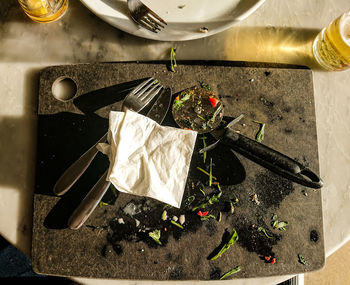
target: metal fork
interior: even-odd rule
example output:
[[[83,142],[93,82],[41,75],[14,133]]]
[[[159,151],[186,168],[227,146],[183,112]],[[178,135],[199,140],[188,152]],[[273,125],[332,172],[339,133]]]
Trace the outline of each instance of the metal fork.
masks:
[[[109,187],[111,183],[108,181],[106,181],[108,171],[106,171],[88,193],[79,205],[72,214],[68,221],[68,227],[71,229],[79,229],[84,223],[88,218],[97,206],[102,198],[105,194]],[[163,87],[157,82],[156,84],[154,79],[151,78],[138,86],[128,94],[123,103],[122,110],[128,109],[132,110],[136,112],[140,112],[159,92]]]
[[[139,0],[127,0],[128,7],[132,18],[135,22],[144,28],[149,30],[155,33],[159,33],[157,32],[162,30],[160,29],[163,28],[168,24],[159,16],[145,5]]]
[[[100,139],[76,161],[66,170],[58,180],[55,185],[53,191],[58,196],[65,194],[74,184],[81,176],[92,162],[98,152],[97,147],[98,143],[105,142],[107,138],[107,133]],[[122,106],[122,110],[129,109],[139,113],[158,93],[163,87],[158,83],[153,83],[156,81],[152,78],[150,78],[143,82],[134,88],[127,96],[124,100]]]

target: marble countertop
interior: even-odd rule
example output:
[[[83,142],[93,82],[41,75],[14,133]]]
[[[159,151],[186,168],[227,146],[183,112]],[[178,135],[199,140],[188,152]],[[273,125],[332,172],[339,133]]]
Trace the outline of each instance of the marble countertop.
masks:
[[[348,122],[350,121],[350,70],[341,72],[326,72],[319,70],[311,55],[311,40],[322,28],[339,15],[349,9],[348,0],[329,1],[325,0],[297,0],[293,1],[267,0],[257,12],[228,30],[208,38],[184,42],[158,42],[135,37],[118,30],[99,19],[77,0],[71,0],[67,14],[59,21],[49,24],[40,24],[33,22],[26,17],[15,0],[0,2],[0,90],[1,94],[0,115],[0,234],[25,253],[30,255],[34,184],[36,136],[36,109],[38,86],[38,71],[44,67],[59,64],[143,60],[168,60],[170,47],[176,47],[178,60],[230,60],[298,64],[306,65],[312,68],[313,72],[320,165],[320,173],[326,185],[322,188],[325,243],[327,257],[350,239],[350,228],[347,221],[350,210],[350,130]],[[258,284],[274,284],[288,277],[260,278]],[[245,280],[244,284],[254,284],[258,280]],[[86,279],[76,279],[87,284],[93,281]],[[105,280],[102,284],[114,282]]]

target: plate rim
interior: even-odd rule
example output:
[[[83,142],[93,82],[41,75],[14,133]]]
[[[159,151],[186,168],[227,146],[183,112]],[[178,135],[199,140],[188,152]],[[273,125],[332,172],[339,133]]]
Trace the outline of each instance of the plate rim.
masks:
[[[170,35],[169,37],[164,31],[158,33],[154,33],[147,30],[139,27],[135,23],[134,29],[122,24],[126,20],[120,21],[114,21],[109,17],[100,13],[90,5],[92,1],[86,0],[80,0],[80,2],[94,14],[105,22],[118,29],[131,35],[147,39],[159,41],[185,41],[198,39],[208,37],[217,34],[226,30],[233,26],[236,23],[241,21],[245,19],[256,11],[266,0],[255,0],[255,3],[241,14],[235,18],[232,18],[232,20],[226,22],[221,26],[211,30],[205,33],[200,32],[196,33],[192,33],[183,37]],[[129,22],[132,23],[134,22],[129,18]],[[103,2],[102,0],[98,0],[99,2]]]

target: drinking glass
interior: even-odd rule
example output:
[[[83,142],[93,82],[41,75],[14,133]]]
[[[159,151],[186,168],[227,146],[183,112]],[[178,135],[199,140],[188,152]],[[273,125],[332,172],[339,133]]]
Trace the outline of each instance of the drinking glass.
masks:
[[[332,22],[318,34],[314,40],[313,45],[313,53],[316,60],[322,67],[328,70],[333,71],[339,71],[344,70],[350,67],[350,10],[340,16]]]
[[[67,9],[68,5],[68,0],[18,0],[25,13],[33,20],[37,22],[44,23],[52,22],[58,19],[63,16]]]

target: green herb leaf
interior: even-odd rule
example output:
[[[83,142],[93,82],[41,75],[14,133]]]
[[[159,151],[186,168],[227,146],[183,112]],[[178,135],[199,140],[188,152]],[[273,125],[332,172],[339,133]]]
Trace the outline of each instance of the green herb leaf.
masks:
[[[183,106],[184,102],[185,102],[190,99],[191,95],[192,94],[186,93],[181,93],[175,101],[174,100],[174,105],[173,105],[176,110],[178,110]]]
[[[207,137],[203,136],[201,138],[203,142],[203,148],[206,148],[207,146],[206,142],[206,138]],[[203,161],[205,164],[206,160],[207,154],[206,150],[203,154]]]
[[[269,236],[266,231],[265,228],[261,227],[259,227],[258,230],[259,232],[263,232],[265,235],[267,237],[271,239],[272,237],[273,236]]]
[[[172,46],[170,53],[171,68],[172,72],[175,72],[175,67],[177,67],[176,58],[176,48],[175,50]]]
[[[209,215],[201,217],[201,220],[207,220],[212,219],[216,219],[216,217],[214,215],[210,214]]]
[[[299,263],[304,264],[302,265],[307,265],[307,263],[304,257],[300,254],[298,254],[298,259]]]
[[[199,167],[197,167],[198,170],[209,176],[210,176],[210,173],[209,173],[203,169]],[[217,180],[217,178],[216,177],[212,175],[212,179]]]
[[[261,142],[262,142],[264,138],[265,125],[266,124],[258,121],[253,121],[256,123],[260,124],[260,128],[257,134],[256,135],[256,141]]]
[[[192,211],[196,211],[195,210],[204,208],[209,205],[212,205],[214,203],[219,202],[219,198],[221,197],[222,193],[221,191],[220,193],[216,194],[214,194],[210,197],[206,197],[206,201],[197,206],[193,208],[192,207]]]
[[[102,208],[104,206],[110,205],[108,203],[101,201],[99,203],[99,207]]]
[[[167,218],[167,212],[165,209],[162,214],[161,218],[164,222]]]
[[[178,227],[182,229],[184,229],[183,226],[173,220],[171,220],[171,223]]]
[[[212,158],[210,158],[210,170],[209,175],[210,173],[209,178],[209,186],[213,185],[212,184],[212,178],[213,180],[212,175]]]
[[[157,244],[162,245],[162,244],[159,239],[160,239],[160,230],[157,229],[151,232],[149,232],[149,235]]]
[[[240,266],[236,266],[236,267],[227,272],[223,275],[220,277],[220,281],[221,280],[233,274],[238,273],[241,269],[241,267]]]
[[[210,122],[212,122],[212,124],[215,120],[217,116],[220,112],[222,109],[222,105],[218,106],[218,107],[214,113],[211,119],[210,118]]]
[[[192,195],[188,197],[185,203],[187,205],[185,206],[189,206],[195,199],[195,196],[193,195]]]
[[[221,256],[222,254],[228,250],[230,246],[234,244],[238,239],[238,235],[235,229],[233,229],[232,233],[231,233],[229,241],[225,244],[223,246],[220,250],[215,256],[210,259],[213,260],[214,260]]]
[[[207,90],[211,91],[213,89],[208,85],[210,84],[208,84],[203,81],[201,81],[200,84],[201,87]]]
[[[284,227],[288,225],[288,222],[284,222],[282,221],[283,222],[278,222],[277,227],[280,231],[281,230],[285,231],[287,229]]]
[[[278,221],[277,218],[277,214],[273,214],[272,218],[270,219],[272,219],[272,223],[271,224],[273,228],[284,231],[287,229],[285,227],[289,224],[288,221]]]

